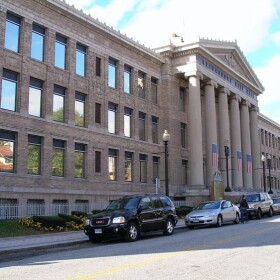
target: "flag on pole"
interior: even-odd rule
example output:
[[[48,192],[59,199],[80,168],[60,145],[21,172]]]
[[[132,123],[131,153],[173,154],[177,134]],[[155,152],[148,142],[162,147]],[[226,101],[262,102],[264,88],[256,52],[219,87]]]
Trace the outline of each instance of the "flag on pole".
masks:
[[[238,171],[242,170],[242,152],[241,151],[237,151],[237,169]]]
[[[212,144],[212,167],[218,167],[218,149],[217,144]]]
[[[252,173],[252,158],[250,154],[246,154],[247,168],[247,173]]]

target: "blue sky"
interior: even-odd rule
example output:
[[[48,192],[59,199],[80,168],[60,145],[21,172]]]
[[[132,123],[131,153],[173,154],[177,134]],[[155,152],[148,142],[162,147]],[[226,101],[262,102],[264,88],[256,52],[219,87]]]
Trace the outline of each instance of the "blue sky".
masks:
[[[78,0],[64,0],[68,3],[91,14],[92,18],[96,18],[131,38],[150,48],[160,47],[169,43],[170,36],[174,32],[184,37],[184,42],[196,42],[199,37],[219,40],[236,41],[264,87],[266,91],[259,98],[259,104],[260,112],[280,124],[280,87],[278,81],[280,77],[279,71],[280,65],[280,0],[237,0],[233,1],[223,0],[202,0],[198,1],[190,0]]]

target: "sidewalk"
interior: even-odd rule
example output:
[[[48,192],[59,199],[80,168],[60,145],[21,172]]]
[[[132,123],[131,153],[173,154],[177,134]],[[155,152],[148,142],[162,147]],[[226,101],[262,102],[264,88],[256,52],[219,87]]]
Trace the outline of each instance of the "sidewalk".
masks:
[[[79,244],[86,243],[90,241],[81,229],[80,231],[74,231],[57,233],[43,234],[27,236],[17,237],[4,238],[0,238],[0,255],[9,254],[38,249],[42,249],[53,248],[60,246],[60,247]],[[175,229],[185,228],[185,224],[183,219],[180,219],[176,225]]]

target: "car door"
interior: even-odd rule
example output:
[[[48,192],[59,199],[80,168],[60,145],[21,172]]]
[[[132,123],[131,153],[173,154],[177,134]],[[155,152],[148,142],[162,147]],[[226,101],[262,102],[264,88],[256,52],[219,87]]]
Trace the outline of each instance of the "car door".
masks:
[[[153,201],[155,208],[155,229],[162,229],[164,225],[165,219],[164,210],[164,206],[158,196],[154,195],[151,196],[151,197]]]
[[[153,229],[157,226],[155,224],[156,220],[154,204],[150,197],[149,196],[145,196],[141,198],[139,208],[139,218],[141,225],[141,230],[144,231],[148,231],[155,230]]]
[[[223,201],[221,207],[221,209],[223,217],[223,221],[225,222],[229,222],[234,220],[235,214],[235,210],[233,206],[230,201]]]

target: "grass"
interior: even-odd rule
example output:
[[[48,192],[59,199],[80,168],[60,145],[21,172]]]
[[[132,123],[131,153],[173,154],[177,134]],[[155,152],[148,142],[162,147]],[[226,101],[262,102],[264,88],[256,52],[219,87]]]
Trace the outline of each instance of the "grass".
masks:
[[[35,230],[36,229],[26,227],[20,224],[18,219],[13,219],[15,220],[0,220],[0,238],[9,237],[25,236],[30,235],[35,235],[42,234],[42,232]]]

